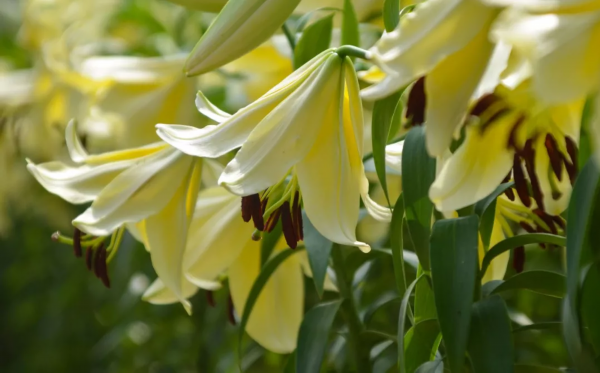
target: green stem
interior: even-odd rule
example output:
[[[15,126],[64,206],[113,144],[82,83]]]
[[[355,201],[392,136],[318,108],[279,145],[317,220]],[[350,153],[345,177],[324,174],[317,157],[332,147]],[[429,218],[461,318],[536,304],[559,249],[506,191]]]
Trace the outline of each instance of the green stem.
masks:
[[[372,56],[372,53],[368,51],[352,45],[344,45],[339,47],[334,51],[341,57],[347,56],[360,58],[364,60],[370,60]]]
[[[351,280],[346,271],[344,264],[344,258],[339,245],[333,244],[331,255],[336,276],[339,293],[343,300],[341,311],[343,317],[349,329],[347,340],[349,354],[352,358],[357,372],[366,373],[371,372],[371,367],[369,359],[369,349],[367,345],[361,341],[361,335],[365,329],[357,310],[352,289]]]
[[[294,51],[296,46],[296,42],[294,33],[290,30],[286,22],[282,25],[282,29],[287,39],[289,44],[293,54]]]

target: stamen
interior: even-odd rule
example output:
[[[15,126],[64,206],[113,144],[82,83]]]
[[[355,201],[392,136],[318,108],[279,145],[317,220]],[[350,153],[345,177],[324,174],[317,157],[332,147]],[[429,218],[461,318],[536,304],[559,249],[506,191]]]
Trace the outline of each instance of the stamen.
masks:
[[[561,216],[557,215],[551,215],[552,220],[562,229],[566,229],[566,223],[564,219]]]
[[[561,181],[562,179],[562,168],[563,160],[558,150],[558,145],[554,137],[548,132],[545,139],[545,147],[546,147],[552,169],[558,180]]]
[[[281,208],[282,229],[286,242],[290,248],[295,249],[297,246],[298,238],[296,235],[296,231],[294,227],[291,214],[289,201],[285,201]]]
[[[242,217],[245,222],[249,222],[252,218],[255,228],[261,231],[265,230],[264,229],[264,225],[262,205],[259,194],[254,194],[242,197]]]
[[[526,222],[524,221],[520,221],[519,224],[526,232],[531,233],[535,233],[535,229],[530,225]]]
[[[507,197],[509,200],[513,201],[515,200],[515,196],[513,190],[512,192],[512,188],[509,188],[505,190],[504,193]],[[502,182],[503,183],[510,181],[511,174],[510,170],[509,172],[505,177]]]
[[[518,246],[520,247],[515,248],[513,252],[513,261],[512,263],[513,267],[517,273],[521,273],[522,272],[524,268],[525,258],[525,250],[523,246]]]
[[[544,221],[549,228],[551,233],[556,234],[558,233],[553,220],[550,215],[538,208],[539,209],[534,209],[533,212],[534,213]]]
[[[244,222],[249,222],[252,216],[251,211],[251,196],[243,196],[241,200],[241,207],[242,217]]]
[[[81,233],[82,233],[78,228],[74,228],[73,243],[74,252],[75,256],[79,258],[80,257],[82,256],[81,237]]]
[[[215,303],[213,291],[208,290],[204,293],[206,294],[206,299],[208,303],[211,307],[215,307],[216,305],[216,301]]]
[[[86,250],[86,254],[85,258],[86,264],[87,269],[90,271],[92,270],[92,265],[94,253],[94,250],[90,247],[89,246]]]
[[[234,315],[235,310],[231,295],[232,294],[229,294],[228,299],[227,309],[228,319],[231,325],[236,325],[235,314]]]
[[[534,140],[528,139],[522,151],[522,155],[525,161],[527,171],[531,182],[533,197],[536,202],[538,206],[541,210],[545,210],[544,206],[543,197],[539,181],[535,172],[535,166],[534,162],[535,158],[535,151],[532,145]]]
[[[527,207],[531,207],[531,200],[530,198],[527,184],[521,164],[521,160],[518,154],[515,154],[513,160],[513,173],[515,184],[516,189],[520,199],[523,204]]]
[[[514,124],[508,136],[507,149],[511,149],[511,148],[517,151],[520,151],[517,144],[516,140],[516,136],[518,128],[524,123],[525,117],[524,115],[521,115]]]
[[[303,240],[303,222],[300,203],[300,195],[299,191],[296,191],[293,205],[292,210],[292,216],[294,225],[296,229],[296,236],[299,241]]]
[[[269,217],[265,225],[265,232],[270,233],[275,227],[276,226],[280,216],[281,212],[281,207],[275,210]]]
[[[481,97],[479,100],[470,112],[470,115],[475,116],[479,116],[488,109],[491,105],[501,99],[499,97],[493,93],[489,93]]]
[[[563,161],[569,177],[571,185],[573,185],[577,176],[578,172],[578,162],[577,157],[578,155],[577,146],[573,139],[567,136],[566,135],[565,140],[567,151],[572,161],[567,160],[563,154]]]
[[[405,115],[406,119],[410,120],[412,125],[420,125],[425,122],[426,94],[424,87],[425,81],[425,77],[420,77],[414,84],[408,96],[406,113]]]

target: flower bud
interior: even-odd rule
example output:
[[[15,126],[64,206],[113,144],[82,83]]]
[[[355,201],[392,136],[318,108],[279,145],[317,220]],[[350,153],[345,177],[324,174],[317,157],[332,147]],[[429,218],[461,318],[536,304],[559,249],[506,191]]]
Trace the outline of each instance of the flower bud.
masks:
[[[198,75],[212,70],[232,61],[250,51],[265,41],[282,25],[298,4],[300,0],[230,0],[225,6],[192,51],[185,65],[185,70],[188,76]]]

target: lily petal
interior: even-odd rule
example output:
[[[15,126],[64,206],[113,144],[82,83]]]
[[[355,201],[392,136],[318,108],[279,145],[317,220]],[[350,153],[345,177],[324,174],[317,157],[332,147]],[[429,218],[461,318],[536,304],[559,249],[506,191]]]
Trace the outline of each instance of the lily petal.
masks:
[[[341,61],[337,55],[331,55],[319,71],[317,71],[286,99],[266,116],[250,134],[241,149],[226,167],[219,180],[219,184],[224,186],[234,194],[249,195],[263,190],[278,182],[286,173],[310,151],[321,128],[332,127],[333,123],[328,121],[336,116],[337,104],[331,97],[338,97],[339,80]],[[323,103],[330,102],[329,106]]]
[[[204,95],[201,91],[197,91],[197,96],[195,102],[197,108],[200,113],[213,120],[218,123],[222,123],[231,117],[231,114],[225,112],[220,109],[210,102]]]
[[[401,174],[402,170],[402,157],[404,141],[403,140],[386,146],[385,151],[385,157],[386,165],[397,171]]]
[[[266,348],[277,353],[290,353],[295,349],[299,329],[302,317],[304,298],[304,287],[302,270],[300,261],[296,254],[283,261],[271,276],[265,285],[255,304],[246,327],[246,331],[253,339]],[[260,271],[260,244],[253,241],[253,245],[246,247],[229,271],[229,281],[232,299],[236,310],[240,313],[243,311],[249,292]],[[275,248],[275,253],[285,249],[281,243]]]
[[[514,153],[507,148],[509,134],[517,118],[513,115],[509,115],[491,124],[481,134],[481,128],[477,126],[467,127],[466,137],[463,143],[459,148],[448,160],[432,185],[429,192],[429,197],[435,204],[437,209],[443,212],[457,210],[474,203],[490,194],[502,181],[512,166]]]
[[[168,304],[179,302],[179,300],[172,290],[166,287],[160,278],[157,278],[146,290],[142,296],[142,299],[150,303],[159,305]],[[188,281],[182,281],[182,296],[187,299],[192,297],[198,291],[198,287]]]

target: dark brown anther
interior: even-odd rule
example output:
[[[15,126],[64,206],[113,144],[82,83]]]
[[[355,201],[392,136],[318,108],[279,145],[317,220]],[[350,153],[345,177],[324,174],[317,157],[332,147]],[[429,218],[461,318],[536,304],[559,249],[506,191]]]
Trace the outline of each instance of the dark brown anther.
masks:
[[[420,125],[425,122],[426,95],[425,88],[425,77],[420,77],[414,84],[409,94],[407,102],[407,107],[405,117],[410,120],[412,125]]]
[[[268,201],[268,197],[264,197],[266,198],[262,199],[261,204],[261,211],[264,213],[267,209]]]
[[[285,201],[281,208],[281,212],[282,228],[285,240],[289,247],[293,249],[297,247],[298,238],[296,235],[296,230],[294,226],[291,214],[289,201]]]
[[[577,145],[573,139],[568,136],[565,136],[565,140],[567,151],[570,157],[572,162],[571,163],[576,166],[578,163],[578,149]]]
[[[533,139],[528,139],[522,151],[523,159],[524,157],[527,172],[530,178],[533,196],[534,199],[541,210],[545,210],[543,196],[538,178],[535,172],[535,151],[533,148]]]
[[[535,233],[535,229],[530,225],[524,221],[520,221],[519,224],[526,232],[531,233]]]
[[[509,188],[505,190],[504,193],[510,201],[515,201],[515,195],[512,189],[513,188]]]
[[[482,124],[482,126],[481,130],[484,131],[488,126],[492,124],[500,118],[505,115],[511,112],[512,111],[508,108],[502,108],[496,112],[488,119],[486,123]]]
[[[523,246],[518,246],[520,247],[515,248],[513,252],[513,259],[512,263],[513,267],[517,273],[521,273],[523,271],[525,262],[525,250]]]
[[[94,250],[90,247],[89,246],[86,250],[85,260],[87,269],[90,271],[92,270],[92,265],[94,254]]]
[[[110,288],[110,281],[108,275],[107,263],[106,262],[107,257],[107,253],[106,249],[103,243],[100,248],[97,250],[99,250],[97,256],[101,257],[100,258],[99,260],[100,270],[99,277],[104,285],[106,286],[104,287]]]
[[[277,224],[278,221],[281,214],[281,207],[279,207],[269,216],[266,223],[265,224],[265,232],[269,233],[274,229]]]
[[[228,320],[230,324],[235,326],[236,324],[235,313],[235,309],[231,295],[230,293],[228,299],[227,308]]]
[[[475,105],[470,112],[470,115],[475,116],[479,116],[485,112],[489,107],[500,99],[498,96],[492,93],[490,93],[481,97]]]
[[[294,225],[296,229],[296,236],[299,241],[303,240],[303,223],[300,202],[300,195],[298,191],[295,194],[294,203],[292,209],[292,217]]]
[[[213,291],[207,290],[205,291],[207,303],[212,307],[215,307],[216,305],[215,298],[214,300],[214,295]]]
[[[521,126],[525,119],[525,115],[521,115],[513,125],[509,134],[507,144],[507,149],[513,149],[516,151],[520,151],[520,150],[517,145],[516,140],[517,131],[520,126]]]
[[[562,168],[563,160],[561,155],[558,149],[558,145],[556,141],[552,135],[548,133],[545,139],[545,147],[546,147],[552,169],[558,180],[561,181],[562,179]]]
[[[571,163],[563,157],[563,162],[567,171],[571,185],[574,185],[577,176],[578,170],[577,171],[577,166]]]
[[[73,244],[74,254],[78,258],[82,256],[81,237],[81,232],[78,228],[74,228],[73,240]]]
[[[513,160],[513,175],[515,183],[515,187],[518,195],[522,203],[527,207],[531,207],[531,200],[529,194],[527,183],[524,174],[521,163],[521,160],[518,154],[515,154]]]
[[[564,219],[560,216],[558,215],[551,215],[552,220],[562,229],[564,230],[566,227],[566,223]]]
[[[250,196],[251,200],[251,214],[252,218],[255,228],[259,230],[259,231],[263,231],[264,229],[263,211],[261,207],[261,202],[260,198],[258,194],[254,194]]]
[[[241,200],[241,207],[242,217],[244,221],[245,222],[249,222],[252,217],[251,207],[252,205],[252,201],[251,196],[243,196]]]
[[[542,210],[538,208],[539,209],[534,209],[533,212],[545,222],[548,226],[552,234],[557,234],[557,230],[555,226],[554,222],[551,216]]]

